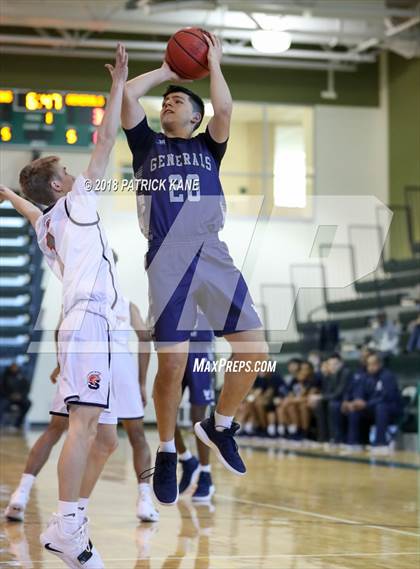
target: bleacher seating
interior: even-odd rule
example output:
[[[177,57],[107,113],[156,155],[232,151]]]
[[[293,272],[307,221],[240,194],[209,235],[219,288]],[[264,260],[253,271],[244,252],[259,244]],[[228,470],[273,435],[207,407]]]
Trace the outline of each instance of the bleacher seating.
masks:
[[[40,309],[43,293],[41,285],[43,272],[42,265],[42,256],[36,242],[35,234],[30,224],[7,203],[0,204],[0,323],[1,327],[0,338],[0,371],[15,360],[23,366],[28,377],[32,377],[36,359],[36,354],[28,354],[27,349],[31,341],[40,341],[41,332],[33,329]]]

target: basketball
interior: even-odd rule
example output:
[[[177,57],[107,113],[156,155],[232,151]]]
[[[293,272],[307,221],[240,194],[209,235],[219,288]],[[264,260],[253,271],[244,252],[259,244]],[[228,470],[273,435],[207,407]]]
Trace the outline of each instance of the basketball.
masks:
[[[207,32],[199,28],[189,27],[177,31],[168,41],[165,58],[168,64],[174,72],[184,79],[201,79],[205,77],[209,74],[207,59],[208,45],[204,36]]]

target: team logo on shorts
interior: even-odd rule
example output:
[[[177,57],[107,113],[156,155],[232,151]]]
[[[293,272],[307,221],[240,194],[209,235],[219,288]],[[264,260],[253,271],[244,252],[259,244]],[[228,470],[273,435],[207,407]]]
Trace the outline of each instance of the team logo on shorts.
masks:
[[[89,373],[87,377],[88,382],[88,386],[89,388],[94,390],[99,389],[100,385],[101,377],[101,373],[97,371],[93,371]]]

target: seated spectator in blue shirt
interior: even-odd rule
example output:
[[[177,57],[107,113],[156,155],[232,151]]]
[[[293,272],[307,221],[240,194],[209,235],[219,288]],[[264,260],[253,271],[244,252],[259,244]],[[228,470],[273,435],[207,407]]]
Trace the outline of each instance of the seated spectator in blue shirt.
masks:
[[[376,426],[376,435],[374,446],[379,452],[386,451],[388,447],[386,437],[388,427],[398,421],[401,415],[403,406],[401,394],[398,387],[397,381],[393,373],[384,367],[382,357],[378,354],[370,354],[367,359],[367,373],[359,385],[355,383],[353,395],[354,399],[346,402],[342,411],[348,415],[348,444],[355,450],[359,450],[362,443],[361,432],[363,423]]]
[[[334,425],[333,430],[334,436],[332,442],[335,444],[344,444],[346,440],[347,422],[347,418],[351,407],[350,403],[357,399],[363,399],[365,391],[365,380],[367,373],[367,360],[369,356],[375,354],[374,350],[364,346],[361,350],[358,369],[353,374],[349,380],[343,394],[342,401],[331,409],[332,419]]]
[[[340,410],[343,395],[350,381],[351,373],[349,369],[345,366],[340,354],[334,353],[327,360],[328,364],[327,367],[328,373],[323,376],[319,394],[314,394],[309,397],[309,406],[313,411],[317,427],[317,438],[318,442],[325,443],[331,441],[336,442],[337,436],[335,432],[335,422],[334,420],[337,409]]]

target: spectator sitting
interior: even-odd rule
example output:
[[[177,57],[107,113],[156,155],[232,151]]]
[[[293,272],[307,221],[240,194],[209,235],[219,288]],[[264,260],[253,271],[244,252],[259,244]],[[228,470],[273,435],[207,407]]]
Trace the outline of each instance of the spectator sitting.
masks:
[[[419,311],[415,320],[411,321],[408,325],[407,330],[410,334],[407,344],[406,350],[409,352],[420,351],[420,311]]]
[[[256,402],[261,418],[264,417],[264,421],[266,426],[266,434],[270,437],[274,437],[277,435],[276,414],[276,407],[289,394],[289,388],[287,384],[280,374],[275,372],[267,374],[266,378],[267,384],[264,394],[260,396],[260,401]],[[260,420],[260,425],[263,423]]]
[[[292,388],[297,382],[297,377],[302,361],[300,358],[291,358],[287,363],[288,372],[284,378],[282,384],[278,386],[277,392],[274,395],[271,408],[268,409],[267,419],[270,424],[277,423],[277,434],[283,438],[287,433],[286,424],[284,421],[284,414],[282,408],[283,403],[286,398],[291,392]]]
[[[317,381],[314,371],[313,365],[307,361],[303,361],[300,366],[297,376],[297,380],[293,382],[290,388],[290,392],[279,406],[279,424],[286,426],[290,438],[296,440],[307,439],[310,424],[311,412],[308,403],[308,395],[318,392]]]
[[[258,419],[255,404],[256,399],[265,391],[265,377],[258,375],[249,393],[240,406],[236,416],[237,421],[243,425],[240,434],[253,435],[258,425]]]
[[[377,318],[373,321],[371,326],[373,331],[371,339],[368,345],[368,347],[373,349],[381,353],[383,357],[387,358],[389,356],[398,354],[399,350],[399,343],[401,331],[399,325],[397,325],[387,318],[386,312],[382,312],[378,313]]]
[[[376,432],[373,451],[378,454],[388,452],[389,448],[387,442],[387,428],[398,420],[401,415],[403,406],[402,399],[395,376],[383,364],[383,360],[380,354],[370,354],[367,359],[367,375],[362,379],[362,384],[355,395],[354,399],[345,405],[344,410],[348,415],[348,443],[351,450],[360,450],[362,442],[361,435],[362,423],[375,424]]]
[[[344,392],[341,405],[334,405],[332,409],[332,417],[334,437],[332,443],[343,445],[346,439],[345,433],[348,413],[352,410],[352,402],[358,399],[363,399],[365,391],[365,384],[367,373],[367,360],[369,356],[376,353],[365,345],[361,350],[360,355],[360,365],[348,382]]]
[[[317,436],[318,442],[326,443],[331,440],[335,442],[336,438],[334,418],[337,411],[340,412],[341,404],[344,392],[349,383],[351,374],[348,368],[345,366],[340,354],[335,353],[328,357],[327,364],[328,373],[322,378],[321,393],[309,395],[308,405],[313,411],[317,426]]]
[[[20,367],[15,362],[5,369],[0,382],[0,426],[2,423],[4,413],[12,407],[17,407],[19,411],[15,421],[15,427],[18,428],[22,426],[25,416],[31,405],[28,396],[30,388],[30,383]]]

